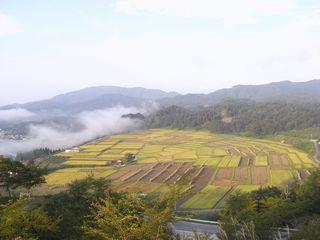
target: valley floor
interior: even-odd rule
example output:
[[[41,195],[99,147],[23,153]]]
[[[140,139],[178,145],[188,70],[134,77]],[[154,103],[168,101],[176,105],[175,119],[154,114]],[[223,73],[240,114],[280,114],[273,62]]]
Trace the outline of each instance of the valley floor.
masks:
[[[81,179],[92,173],[96,177],[106,177],[112,181],[112,186],[118,191],[131,191],[149,193],[161,193],[169,191],[173,186],[177,186],[186,195],[177,208],[186,210],[219,208],[223,205],[223,201],[228,195],[236,190],[249,191],[257,189],[261,186],[273,185],[282,186],[293,180],[302,181],[317,167],[316,163],[309,158],[307,154],[287,144],[266,140],[242,137],[232,135],[214,134],[204,131],[183,131],[163,129],[155,129],[146,131],[122,135],[116,135],[80,146],[80,152],[65,152],[57,154],[58,157],[67,157],[61,164],[60,169],[48,175],[47,180],[47,187],[54,189],[64,186],[74,180]],[[133,163],[120,166],[116,164],[117,159],[125,161],[127,154],[133,154],[137,160]]]

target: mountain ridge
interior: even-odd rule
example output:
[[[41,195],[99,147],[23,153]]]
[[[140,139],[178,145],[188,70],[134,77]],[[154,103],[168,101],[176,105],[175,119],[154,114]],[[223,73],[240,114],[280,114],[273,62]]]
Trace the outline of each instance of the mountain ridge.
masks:
[[[0,108],[1,110],[16,108],[23,108],[32,111],[39,112],[37,111],[57,110],[61,110],[75,112],[75,105],[78,111],[92,110],[100,108],[105,108],[119,105],[126,106],[138,106],[146,102],[155,101],[161,98],[177,96],[180,93],[172,92],[167,92],[156,89],[149,89],[141,87],[126,88],[114,86],[95,86],[73,91],[58,95],[48,99],[20,104],[14,104],[2,106]],[[81,109],[81,104],[88,106]]]
[[[273,82],[265,84],[255,85],[236,85],[230,88],[223,88],[207,94],[199,93],[180,94],[176,92],[167,92],[156,89],[149,89],[141,87],[135,87],[129,88],[113,86],[98,86],[90,87],[57,95],[49,99],[19,104],[13,104],[0,107],[0,110],[16,108],[24,108],[28,110],[37,112],[42,111],[58,111],[77,112],[102,108],[107,108],[120,105],[128,107],[132,107],[141,106],[146,103],[156,102],[161,106],[166,106],[175,105],[187,108],[193,108],[211,106],[227,99],[246,99],[259,102],[268,101],[278,101],[296,103],[320,103],[320,79],[316,79],[304,82],[292,82],[287,80],[279,82]]]
[[[227,99],[246,99],[256,101],[280,101],[296,103],[320,103],[320,80],[318,79],[303,82],[298,82],[284,81],[258,85],[237,85],[231,88],[220,89],[208,94],[189,94],[177,96],[169,98],[160,99],[159,104],[163,106],[175,105],[190,108],[217,104],[221,101]]]

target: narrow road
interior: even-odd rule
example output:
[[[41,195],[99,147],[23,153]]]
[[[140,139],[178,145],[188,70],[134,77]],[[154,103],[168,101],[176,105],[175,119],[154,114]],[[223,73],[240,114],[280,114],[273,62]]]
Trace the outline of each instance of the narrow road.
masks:
[[[313,158],[313,160],[319,164],[320,164],[320,160],[318,160],[320,156],[320,148],[319,141],[317,140],[311,140],[314,144],[315,150],[315,154]]]
[[[196,232],[199,234],[206,234],[210,235],[212,240],[218,240],[217,235],[219,231],[219,229],[217,225],[203,223],[199,223],[186,221],[181,221],[173,223],[172,228],[173,232],[181,237],[184,237],[190,239],[195,239],[194,232]]]

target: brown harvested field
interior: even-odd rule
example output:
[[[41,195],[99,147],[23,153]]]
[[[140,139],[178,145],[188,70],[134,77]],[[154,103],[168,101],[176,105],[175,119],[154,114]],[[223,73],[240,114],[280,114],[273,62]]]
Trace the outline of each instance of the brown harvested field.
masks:
[[[140,169],[135,172],[133,173],[130,173],[129,177],[124,178],[123,181],[127,182],[128,183],[132,183],[137,181],[145,174],[147,174],[145,173],[149,171],[145,169]]]
[[[136,165],[128,166],[126,167],[131,167],[135,169],[134,171],[130,171],[125,177],[121,177],[121,179],[120,180],[131,183],[137,181],[151,169],[156,167],[160,164],[158,163],[152,163],[154,164]]]
[[[280,155],[282,167],[283,166],[289,167],[290,166],[290,162],[287,155],[286,154],[281,154],[283,155]]]
[[[208,184],[212,177],[213,173],[213,169],[209,167],[204,167],[201,172],[196,178],[192,180],[192,184],[195,186],[196,190],[200,190]]]
[[[121,170],[119,171],[114,173],[109,176],[108,179],[113,180],[117,180],[124,176],[125,175],[131,171],[129,170]]]
[[[241,184],[246,184],[247,181],[249,176],[248,175],[248,168],[246,167],[237,167],[235,171],[235,175],[234,179],[236,183]]]
[[[133,191],[137,192],[138,191],[142,191],[146,193],[152,192],[159,188],[159,184],[153,183],[144,184],[143,182],[126,183],[122,182],[121,184],[116,184],[118,185],[114,186],[113,187],[115,191],[124,192],[129,192]]]
[[[186,173],[187,170],[191,169],[191,168],[193,164],[191,163],[183,163],[177,171],[167,178],[166,183],[171,184],[172,184],[179,180],[180,176],[181,176]]]
[[[139,169],[150,169],[156,165],[158,164],[156,163],[152,163],[150,164],[144,164],[143,166],[139,165],[129,165],[121,168],[120,167],[118,171],[114,173],[109,176],[108,175],[108,179],[113,180],[121,180],[125,179],[125,178]]]
[[[286,155],[284,154],[280,155],[275,153],[271,153],[270,156],[271,160],[271,164],[272,168],[277,169],[289,169],[289,161]]]
[[[193,171],[192,171],[185,177],[185,181],[191,185],[193,183],[193,179],[197,178],[202,172],[204,169],[204,167],[199,167],[201,168],[194,168]]]
[[[261,166],[256,166],[252,168],[252,184],[255,185],[263,185],[268,183],[268,176],[267,167]]]
[[[147,182],[152,180],[152,178],[153,178],[164,170],[168,165],[168,163],[160,163],[158,164],[154,167],[153,167],[151,171],[147,171],[149,172],[143,176],[139,179],[137,180]]]
[[[171,164],[166,170],[153,180],[153,182],[158,183],[164,183],[167,178],[178,169],[180,168],[182,164],[178,163],[173,163],[175,164]]]
[[[111,180],[122,180],[120,179],[130,174],[130,172],[136,171],[137,169],[137,167],[133,166],[129,166],[127,167],[121,168],[120,170],[112,174],[108,177]]]
[[[232,184],[233,170],[233,168],[219,168],[214,182],[213,183],[214,185],[221,186],[227,186]]]
[[[299,169],[299,174],[301,179],[304,180],[310,175],[308,171],[305,169],[301,169],[300,171]]]
[[[219,168],[216,178],[217,180],[226,179],[231,179],[233,175],[233,168]]]

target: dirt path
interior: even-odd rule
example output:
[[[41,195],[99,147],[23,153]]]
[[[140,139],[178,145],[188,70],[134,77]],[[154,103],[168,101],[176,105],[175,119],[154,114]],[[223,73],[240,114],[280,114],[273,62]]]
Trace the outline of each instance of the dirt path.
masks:
[[[320,157],[320,148],[318,140],[311,140],[314,144],[315,150],[315,154],[313,158],[313,160],[319,164],[320,164],[320,160],[318,160]]]

